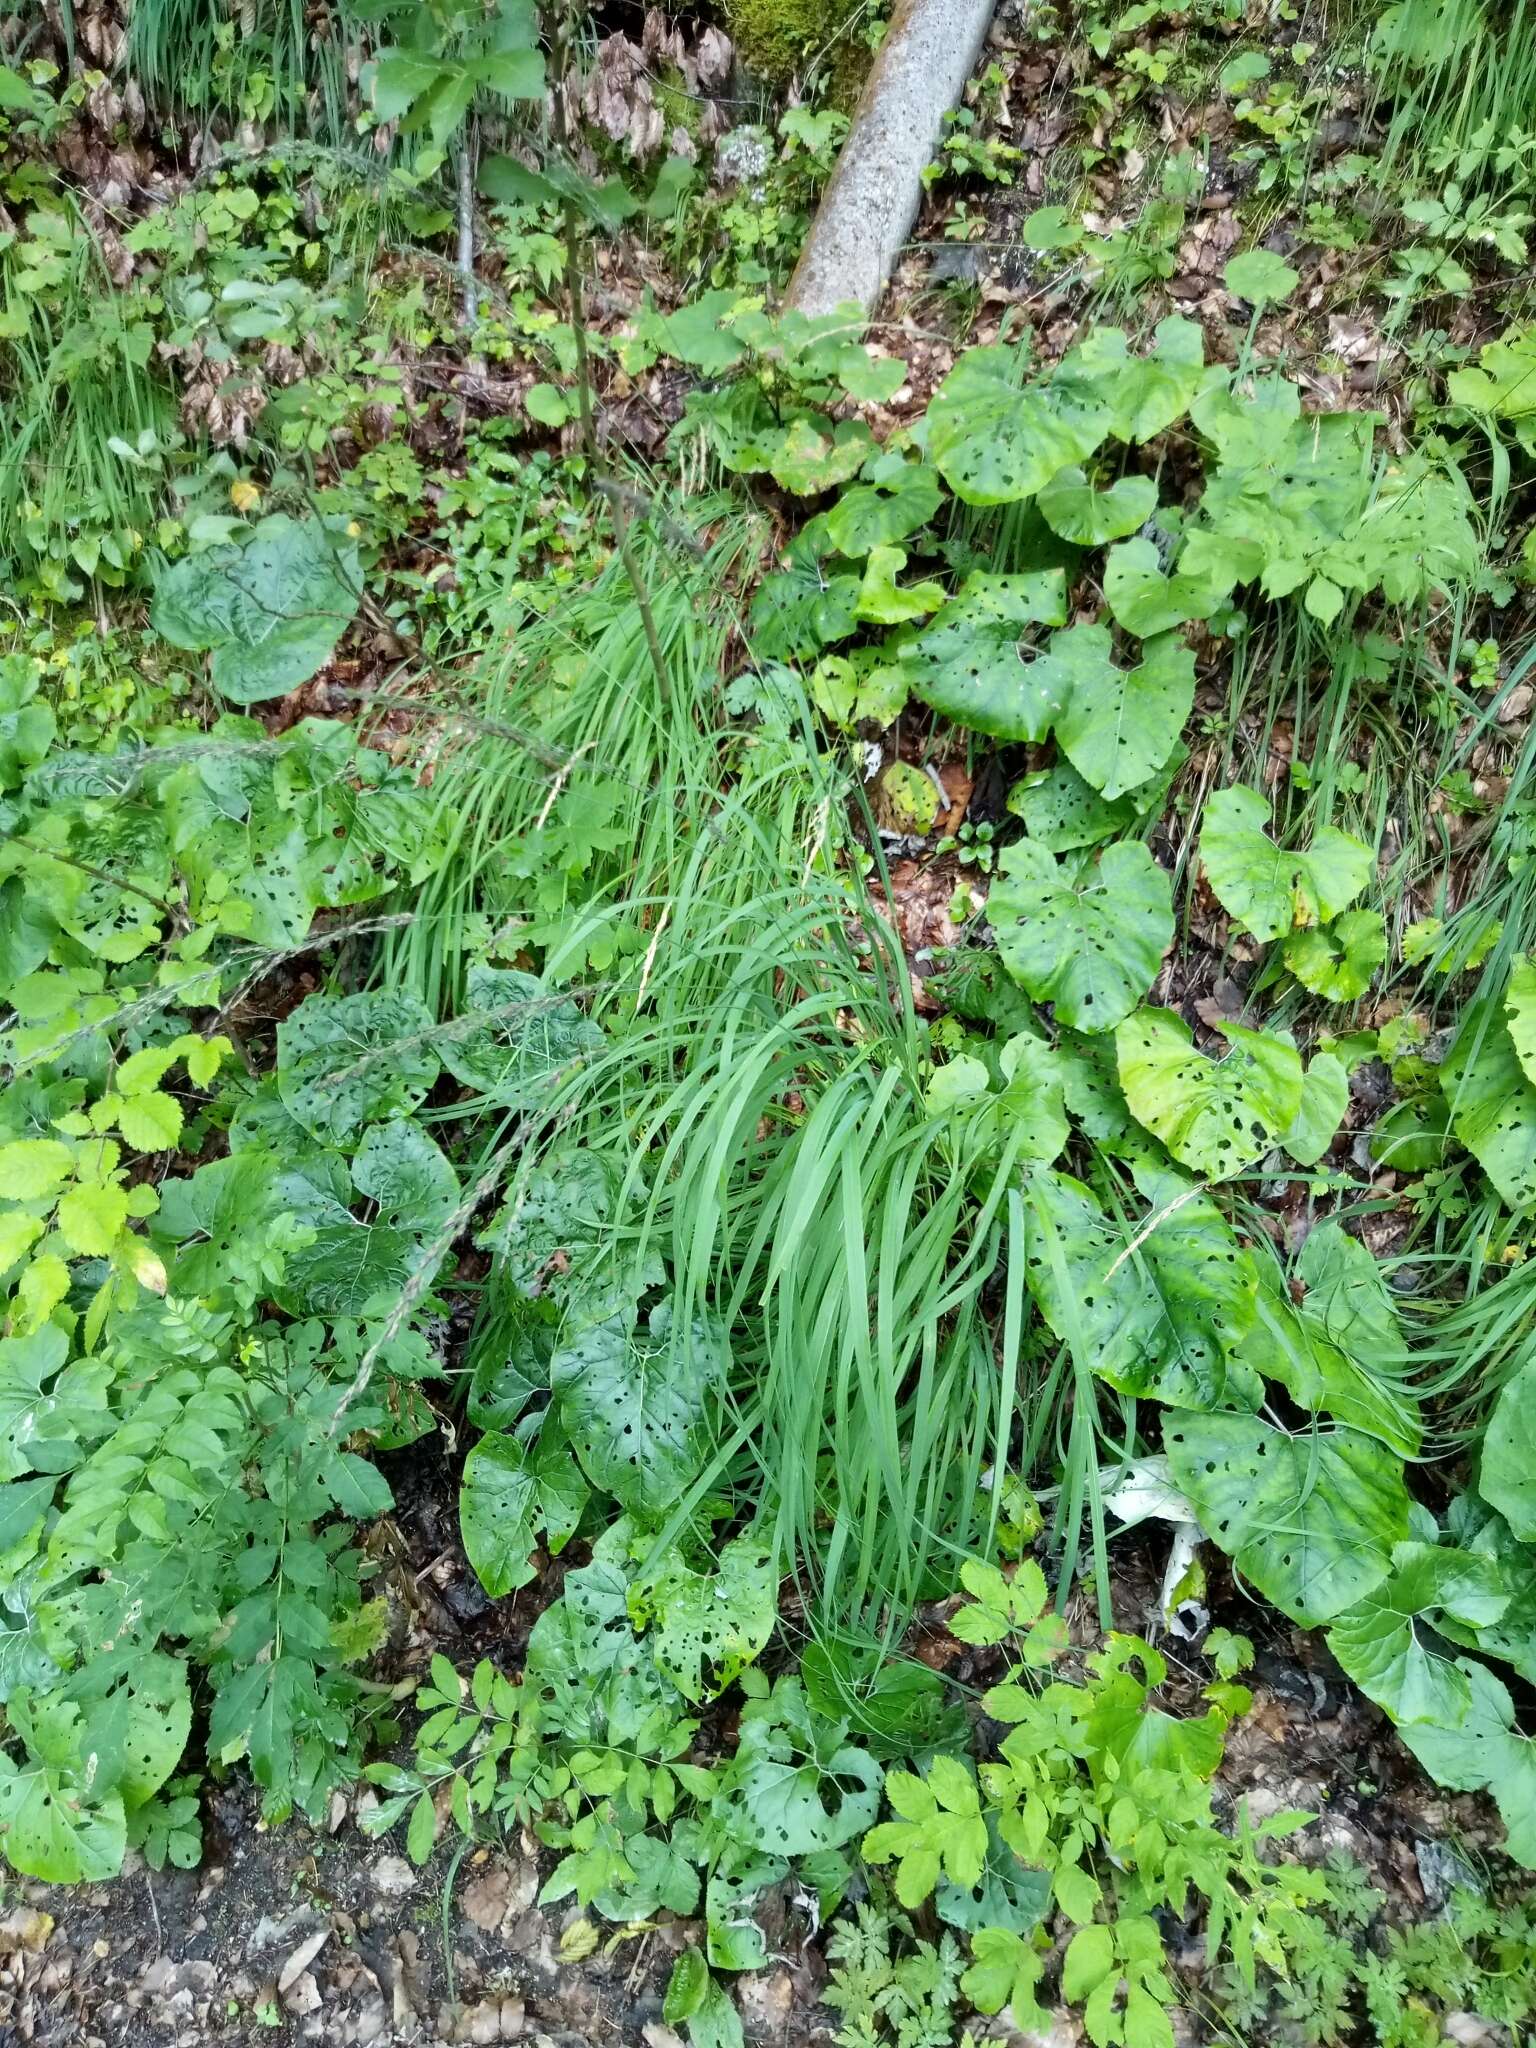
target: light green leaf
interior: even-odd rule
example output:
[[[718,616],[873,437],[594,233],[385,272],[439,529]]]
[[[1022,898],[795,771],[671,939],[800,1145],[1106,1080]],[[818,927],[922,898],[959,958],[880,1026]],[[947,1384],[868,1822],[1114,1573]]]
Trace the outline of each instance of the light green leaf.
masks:
[[[1500,1009],[1481,1004],[1465,1012],[1441,1070],[1441,1082],[1457,1137],[1470,1150],[1503,1200],[1516,1211],[1536,1206],[1536,1088],[1521,1065]]]
[[[183,1124],[183,1112],[178,1102],[168,1094],[154,1090],[122,1099],[116,1106],[116,1118],[119,1130],[127,1143],[142,1152],[157,1152],[173,1149],[179,1140]]]
[[[1295,1289],[1288,1289],[1270,1263],[1264,1267],[1258,1302],[1258,1324],[1245,1353],[1262,1374],[1281,1383],[1303,1413],[1328,1415],[1341,1424],[1376,1437],[1407,1459],[1418,1454],[1422,1433],[1415,1403],[1396,1383],[1409,1355],[1396,1311],[1378,1265],[1365,1246],[1331,1221],[1311,1230],[1295,1267]]]
[[[988,914],[1005,967],[1036,1001],[1052,1001],[1061,1020],[1086,1031],[1107,1031],[1127,1017],[1155,979],[1174,930],[1169,878],[1139,841],[1109,845],[1096,863],[1060,863],[1044,848],[1025,838],[1004,850],[988,900]]]
[[[906,566],[906,552],[898,547],[880,545],[870,550],[859,592],[856,615],[863,620],[885,624],[898,624],[926,616],[945,603],[947,594],[938,582],[930,580],[899,588],[897,580]]]
[[[84,1256],[103,1257],[109,1254],[127,1219],[128,1201],[125,1191],[113,1185],[88,1183],[71,1188],[60,1200],[56,1219],[58,1228],[72,1251]]]
[[[1328,924],[1287,934],[1283,948],[1285,965],[1307,990],[1330,1001],[1352,1001],[1363,995],[1388,954],[1384,916],[1377,910],[1358,909],[1345,912]]]
[[[1116,1042],[1121,1084],[1133,1115],[1184,1165],[1214,1180],[1242,1171],[1290,1128],[1301,1105],[1304,1078],[1301,1060],[1293,1045],[1279,1036],[1231,1024],[1221,1027],[1232,1048],[1223,1060],[1213,1063],[1195,1048],[1189,1027],[1172,1010],[1141,1010],[1118,1027]]]
[[[1241,787],[1217,791],[1207,802],[1201,825],[1200,857],[1213,891],[1222,905],[1254,938],[1269,942],[1297,928],[1336,918],[1366,886],[1375,862],[1368,846],[1331,826],[1318,830],[1307,853],[1283,852],[1263,829],[1271,814],[1268,802],[1257,792]]]
[[[630,1595],[630,1611],[638,1625],[651,1621],[649,1640],[659,1668],[694,1703],[718,1694],[758,1657],[768,1643],[778,1618],[778,1577],[768,1547],[744,1535],[726,1542],[706,1573],[695,1572],[676,1550],[670,1550]]]
[[[1516,1728],[1509,1691],[1486,1665],[1463,1659],[1458,1664],[1466,1679],[1472,1701],[1460,1725],[1409,1724],[1401,1729],[1402,1739],[1437,1783],[1455,1790],[1492,1792],[1507,1830],[1506,1853],[1527,1868],[1536,1867],[1536,1746]]]
[[[1479,1468],[1478,1489],[1484,1499],[1504,1516],[1516,1536],[1525,1541],[1536,1540],[1536,1363],[1528,1363],[1503,1386],[1486,1427]]]
[[[866,482],[845,491],[827,515],[827,533],[838,553],[851,558],[862,557],[876,547],[893,545],[927,525],[939,505],[940,487],[934,471],[927,464],[882,458],[874,467],[879,482]]]
[[[378,1220],[395,1229],[427,1235],[439,1230],[455,1207],[460,1193],[457,1175],[443,1151],[420,1124],[407,1117],[396,1117],[367,1129],[351,1168],[355,1188],[377,1205]]]
[[[1452,1728],[1466,1721],[1473,1695],[1464,1669],[1426,1642],[1420,1626],[1446,1615],[1473,1629],[1500,1619],[1510,1598],[1498,1565],[1491,1558],[1409,1540],[1395,1547],[1391,1578],[1364,1601],[1337,1618],[1328,1629],[1328,1646],[1353,1681],[1398,1724],[1428,1722]]]
[[[1131,355],[1123,331],[1112,328],[1093,329],[1078,351],[1084,364],[1101,372],[1111,435],[1123,442],[1145,443],[1175,423],[1188,409],[1204,375],[1204,340],[1200,325],[1180,315],[1170,315],[1157,324],[1153,349],[1143,356]]]
[[[858,472],[876,446],[868,425],[861,420],[842,421],[833,426],[831,422],[802,417],[792,421],[768,467],[776,482],[796,495],[813,495],[847,481]]]
[[[1273,252],[1260,248],[1245,252],[1231,259],[1225,266],[1224,281],[1229,292],[1257,307],[1287,299],[1298,283],[1298,273]]]
[[[1281,1144],[1300,1165],[1315,1165],[1329,1148],[1343,1120],[1349,1101],[1348,1073],[1340,1060],[1331,1053],[1316,1053],[1306,1069],[1300,1105],[1290,1126],[1281,1136]]]
[[[1124,476],[1102,491],[1093,487],[1081,466],[1071,465],[1059,471],[1041,490],[1038,501],[1041,514],[1054,532],[1077,545],[1098,546],[1136,531],[1157,507],[1157,486],[1153,479],[1138,475]]]
[[[961,356],[932,399],[927,413],[928,453],[954,494],[968,504],[988,506],[1020,501],[1036,494],[1063,466],[1086,461],[1103,441],[1112,415],[1107,396],[1114,376],[1085,365],[1076,351],[1043,378],[1021,388],[1017,380],[1022,361],[1013,347],[1001,345],[970,350]]]
[[[1511,1043],[1528,1081],[1536,1086],[1536,955],[1518,955],[1513,967],[1505,998],[1505,1011]]]
[[[1235,565],[1210,564],[1202,571],[1187,567],[1171,577],[1163,572],[1157,547],[1149,540],[1137,537],[1109,549],[1103,577],[1104,597],[1117,623],[1141,639],[1165,633],[1187,622],[1210,617],[1229,593],[1235,580]]]

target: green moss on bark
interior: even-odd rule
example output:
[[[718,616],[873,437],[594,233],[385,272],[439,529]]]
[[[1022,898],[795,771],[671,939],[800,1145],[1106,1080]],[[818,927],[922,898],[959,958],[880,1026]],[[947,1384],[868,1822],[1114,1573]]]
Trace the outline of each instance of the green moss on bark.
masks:
[[[864,44],[838,36],[853,11],[848,0],[722,0],[726,26],[744,66],[767,85],[781,89],[804,70],[810,59],[817,58],[832,68],[837,88],[834,98],[839,105],[850,81],[855,98],[870,58]]]

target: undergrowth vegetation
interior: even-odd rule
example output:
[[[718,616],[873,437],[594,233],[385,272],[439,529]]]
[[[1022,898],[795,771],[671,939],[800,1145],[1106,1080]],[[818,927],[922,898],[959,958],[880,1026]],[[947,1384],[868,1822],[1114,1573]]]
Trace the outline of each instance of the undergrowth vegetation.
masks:
[[[144,0],[0,31],[0,1005],[0,1850],[15,1873],[65,1884],[198,1859],[203,1788],[247,1771],[272,1824],[372,1785],[368,1825],[426,1863],[525,1830],[544,1850],[541,1903],[573,1907],[567,1958],[665,1917],[687,1922],[664,2012],[700,2048],[741,2040],[733,1977],[769,1963],[768,1895],[808,1901],[840,2043],[950,2043],[1006,2008],[1025,2032],[1069,2006],[1096,2048],[1165,2048],[1179,2005],[1212,2037],[1430,2048],[1457,2012],[1518,2030],[1536,2013],[1532,1908],[1510,1864],[1536,1868],[1536,1267],[1536,721],[1532,717],[1536,327],[1520,290],[1536,129],[1536,30],[1522,0],[1416,0],[1314,26],[1289,7],[1035,11],[1010,47],[1043,106],[1071,52],[1048,137],[1008,142],[1007,76],[989,57],[928,176],[934,247],[1022,255],[998,296],[965,264],[899,283],[890,322],[784,311],[779,290],[844,128],[830,56],[878,44],[878,17],[775,43],[808,90],[776,114],[715,23],[647,18],[642,46],[565,6],[208,6]],[[1492,1798],[1503,1842],[1415,1926],[1297,1811],[1228,1789],[1255,1647],[1304,1633],[1438,1789]],[[398,1589],[396,1497],[425,1467],[454,1486],[463,1566],[508,1625],[460,1668]],[[1169,81],[1211,134],[1154,133]]]

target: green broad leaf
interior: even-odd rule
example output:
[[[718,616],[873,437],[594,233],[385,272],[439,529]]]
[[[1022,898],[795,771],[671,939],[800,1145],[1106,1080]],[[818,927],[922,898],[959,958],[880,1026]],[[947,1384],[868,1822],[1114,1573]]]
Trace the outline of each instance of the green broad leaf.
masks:
[[[1474,1701],[1466,1672],[1457,1662],[1436,1650],[1424,1626],[1447,1616],[1472,1629],[1498,1621],[1508,1604],[1510,1593],[1494,1560],[1452,1548],[1410,1541],[1395,1546],[1391,1577],[1367,1599],[1340,1616],[1329,1627],[1327,1644],[1349,1677],[1398,1724],[1435,1723],[1450,1729],[1465,1723]]]
[[[1073,464],[1059,471],[1039,493],[1038,506],[1049,527],[1059,536],[1077,545],[1097,546],[1135,532],[1150,516],[1157,506],[1157,486],[1153,479],[1138,475],[1123,477],[1104,490],[1094,488],[1082,467]]]
[[[928,454],[955,495],[966,503],[988,507],[1032,498],[1062,467],[1087,461],[1108,433],[1111,413],[1108,391],[1114,376],[1083,362],[1075,351],[1043,379],[1020,387],[1021,356],[1013,346],[1000,345],[966,351],[944,379],[927,412]]]
[[[1486,1427],[1479,1462],[1478,1489],[1480,1496],[1503,1515],[1516,1537],[1528,1542],[1536,1538],[1536,1380],[1536,1364],[1527,1364],[1503,1386]]]
[[[1458,1791],[1487,1791],[1493,1795],[1507,1830],[1505,1849],[1513,1859],[1528,1868],[1536,1867],[1536,1746],[1516,1728],[1510,1692],[1487,1666],[1464,1659],[1458,1661],[1472,1698],[1464,1718],[1457,1725],[1409,1724],[1401,1728],[1402,1739],[1437,1783]]]
[[[444,1027],[434,1041],[444,1066],[458,1080],[503,1107],[535,1101],[559,1079],[604,1050],[603,1030],[586,1018],[569,996],[549,988],[537,975],[477,962],[470,967],[466,980],[467,1011]]]
[[[987,912],[1005,968],[1036,1001],[1050,1001],[1063,1021],[1084,1031],[1109,1031],[1129,1015],[1156,977],[1174,930],[1170,881],[1143,844],[1131,840],[1110,845],[1095,863],[1060,863],[1044,848],[1026,838],[1003,850],[989,896]]]
[[[857,473],[877,447],[867,423],[859,419],[833,423],[802,416],[791,423],[769,465],[770,474],[783,488],[797,495],[814,495],[846,482]]]
[[[1207,1536],[1220,1546],[1255,1587],[1293,1619],[1310,1626],[1328,1621],[1359,1603],[1388,1577],[1394,1546],[1408,1537],[1409,1505],[1399,1455],[1350,1429],[1311,1430],[1292,1435],[1254,1416],[1173,1411],[1164,1421],[1164,1443],[1176,1483],[1193,1506]]]
[[[1029,683],[1051,703],[1056,737],[1071,762],[1090,785],[1111,800],[1146,782],[1160,770],[1175,748],[1194,699],[1195,657],[1170,633],[1146,641],[1140,666],[1124,671],[1110,659],[1111,637],[1102,626],[1080,625],[1053,636],[1048,652],[1029,665]]]
[[[1270,804],[1257,792],[1243,787],[1217,791],[1207,802],[1201,823],[1200,858],[1217,901],[1256,939],[1269,942],[1299,928],[1337,918],[1365,888],[1374,867],[1373,853],[1363,843],[1332,827],[1320,828],[1306,853],[1287,852],[1278,847],[1264,829],[1270,817]]]
[[[1283,951],[1286,967],[1308,991],[1331,1001],[1354,1001],[1364,994],[1388,955],[1384,916],[1377,910],[1358,909],[1344,912],[1328,924],[1293,932],[1284,939]]]
[[[630,1595],[630,1611],[638,1625],[648,1623],[651,1648],[660,1669],[693,1703],[718,1694],[761,1654],[770,1639],[778,1617],[778,1578],[769,1549],[747,1536],[725,1542],[706,1574],[694,1571],[674,1548]]]
[[[1227,291],[1257,308],[1288,299],[1299,281],[1298,273],[1273,252],[1259,247],[1236,256],[1226,264],[1223,275]]]
[[[1141,639],[1164,634],[1189,621],[1210,618],[1229,593],[1236,578],[1213,564],[1202,571],[1187,568],[1171,576],[1163,572],[1157,547],[1148,539],[1136,538],[1112,547],[1107,555],[1103,579],[1104,598],[1118,624]]]
[[[87,1358],[68,1363],[69,1339],[56,1325],[45,1321],[33,1333],[0,1339],[0,1481],[14,1481],[34,1472],[59,1473],[71,1470],[84,1459],[86,1444],[108,1434],[113,1425],[107,1407],[107,1392],[113,1377],[110,1365]]]
[[[357,1190],[376,1204],[379,1219],[393,1229],[424,1235],[440,1230],[461,1198],[458,1178],[446,1155],[420,1124],[405,1116],[367,1129],[352,1165],[352,1179]]]
[[[1062,854],[1098,845],[1130,829],[1139,817],[1137,790],[1110,802],[1090,786],[1070,763],[1061,759],[1052,768],[1027,775],[1009,791],[1008,811],[1023,820],[1030,839],[1054,853]]]
[[[167,1782],[181,1760],[192,1728],[192,1709],[186,1664],[177,1657],[149,1654],[138,1660],[131,1679],[105,1692],[93,1682],[89,1666],[71,1688],[82,1707],[81,1750],[95,1761],[91,1782],[97,1790],[117,1792],[129,1812],[143,1805]]]
[[[1241,1354],[1257,1310],[1257,1279],[1251,1256],[1240,1247],[1211,1199],[1178,1176],[1143,1170],[1136,1178],[1152,1209],[1133,1231],[1110,1222],[1085,1188],[1064,1174],[1035,1174],[1029,1186],[1026,1282],[1054,1334],[1081,1349],[1094,1372],[1121,1391],[1174,1403],[1259,1405],[1261,1382]]]
[[[1329,1148],[1343,1120],[1349,1101],[1349,1076],[1342,1062],[1333,1054],[1322,1052],[1315,1055],[1306,1069],[1300,1106],[1289,1128],[1282,1134],[1280,1143],[1300,1165],[1315,1165]]]
[[[841,559],[833,554],[825,517],[818,516],[805,525],[782,555],[783,569],[763,579],[752,602],[751,635],[754,652],[761,660],[795,662],[813,659],[824,646],[847,637],[856,630],[860,578],[835,565]]]
[[[908,677],[899,665],[876,660],[867,666],[861,657],[849,658],[827,654],[812,669],[806,683],[816,708],[829,722],[848,732],[867,722],[884,731],[904,710],[908,697]],[[892,762],[886,772],[887,780],[898,767],[920,777],[933,801],[936,817],[938,798],[931,781],[910,763]],[[898,778],[910,798],[916,798],[916,783],[905,776]]]
[[[421,1102],[440,1072],[434,1020],[423,1004],[403,991],[374,990],[340,998],[321,993],[310,996],[277,1027],[279,1088],[283,1104],[305,1129],[322,1142],[344,1142],[369,1122],[411,1113]]]
[[[1061,1982],[1061,1996],[1071,2004],[1083,2004],[1097,1988],[1117,1972],[1112,1929],[1105,1924],[1096,1923],[1079,1928],[1069,1943],[1063,1960]]]
[[[1501,1012],[1483,1003],[1466,1011],[1439,1074],[1455,1134],[1477,1160],[1498,1194],[1515,1211],[1536,1206],[1536,1088],[1523,1069]]]
[[[440,82],[446,68],[442,60],[429,55],[395,49],[385,49],[379,53],[372,70],[371,103],[379,124],[397,122],[410,112],[415,103]]]
[[[541,100],[545,92],[545,60],[542,52],[535,48],[513,49],[500,51],[475,61],[469,68],[474,79],[502,98],[514,100]]]
[[[384,1312],[396,1303],[422,1261],[422,1245],[417,1235],[376,1224],[365,1224],[346,1213],[316,1227],[312,1241],[289,1250],[285,1256],[280,1294],[282,1305],[292,1312],[345,1318]],[[277,1191],[280,1196],[292,1177],[285,1175],[278,1178]]]
[[[935,1891],[934,1908],[941,1922],[964,1932],[1009,1931],[1015,1934],[1027,1933],[1039,1924],[1051,1902],[1051,1879],[1048,1870],[1024,1865],[1000,1836],[995,1813],[987,1813],[987,1855],[976,1883],[964,1888],[946,1876],[941,1877]]]
[[[1199,323],[1173,314],[1157,323],[1152,350],[1142,356],[1131,355],[1124,332],[1111,328],[1094,329],[1081,345],[1080,354],[1085,366],[1100,372],[1109,413],[1109,433],[1122,442],[1144,443],[1168,429],[1187,412],[1205,376],[1204,339]]]
[[[1281,1384],[1304,1414],[1329,1416],[1344,1426],[1376,1437],[1406,1459],[1417,1455],[1423,1434],[1414,1400],[1399,1390],[1398,1379],[1409,1357],[1397,1313],[1376,1262],[1366,1248],[1331,1221],[1317,1226],[1309,1235],[1294,1269],[1295,1288],[1288,1288],[1271,1264],[1263,1268],[1258,1303],[1258,1323],[1244,1353],[1260,1372]]]
[[[938,507],[941,493],[937,476],[927,463],[883,458],[873,467],[880,481],[862,483],[846,490],[827,514],[827,532],[834,549],[848,558],[861,558],[876,547],[893,546],[927,525]]]
[[[1536,1086],[1536,956],[1522,955],[1515,960],[1505,997],[1505,1012],[1510,1040],[1527,1080]]]
[[[150,612],[153,629],[177,648],[212,651],[211,679],[218,692],[235,703],[248,704],[283,694],[310,680],[324,664],[355,614],[364,585],[357,542],[316,519],[299,520],[273,514],[243,543],[217,547],[179,560],[157,578]]]
[[[710,1971],[703,1955],[697,1948],[685,1948],[678,1957],[670,1976],[663,2004],[663,2020],[667,2026],[674,2028],[684,2024],[702,2008],[711,1980]]]
[[[712,1434],[708,1405],[724,1380],[725,1359],[722,1340],[699,1321],[676,1327],[668,1301],[653,1307],[644,1332],[636,1328],[632,1312],[599,1323],[556,1351],[549,1370],[562,1425],[594,1487],[611,1494],[631,1513],[655,1519],[672,1507],[701,1469]]]
[[[743,342],[732,333],[729,321],[738,306],[738,294],[722,287],[699,294],[665,316],[648,307],[636,320],[637,332],[661,353],[675,358],[709,377],[719,376],[734,366],[745,353]],[[806,434],[796,437],[794,447],[803,450],[808,461],[817,459],[813,443],[822,439],[808,421]],[[874,443],[864,427],[864,448],[867,455]],[[856,463],[844,474],[851,475],[860,465]]]
[[[904,549],[892,546],[877,546],[870,550],[859,592],[857,612],[860,619],[876,623],[895,625],[927,616],[946,602],[946,593],[939,583],[929,580],[902,587],[896,582],[905,567],[907,558]]]
[[[870,356],[860,344],[852,343],[838,353],[835,374],[843,390],[858,403],[882,405],[889,403],[909,375],[906,360],[893,356]]]
[[[28,770],[45,760],[55,740],[56,724],[54,712],[47,702],[38,700],[39,678],[28,672],[30,666],[25,657],[0,656],[0,790],[19,788]]]
[[[486,1592],[493,1598],[502,1597],[537,1577],[531,1558],[535,1545],[536,1483],[532,1458],[523,1443],[507,1435],[486,1435],[472,1448],[463,1468],[459,1498],[460,1531],[466,1555]]]
[[[1301,1105],[1304,1078],[1301,1060],[1294,1046],[1278,1035],[1231,1024],[1220,1027],[1232,1049],[1217,1063],[1196,1050],[1188,1025],[1172,1010],[1141,1010],[1118,1026],[1116,1041],[1120,1081],[1132,1114],[1187,1168],[1217,1181],[1246,1169],[1291,1126]]]
[[[1049,732],[1055,710],[1036,678],[1037,663],[1026,665],[1019,652],[1024,629],[1033,624],[1060,624],[1066,617],[1065,579],[1060,570],[1018,575],[972,574],[959,596],[946,603],[927,627],[903,647],[899,661],[913,693],[956,724],[1007,740],[1042,740]]]
[[[126,1820],[122,1798],[114,1792],[98,1802],[88,1803],[79,1787],[54,1769],[30,1763],[19,1766],[8,1756],[0,1753],[0,1852],[17,1872],[52,1884],[99,1883],[118,1875],[126,1846]],[[49,1712],[46,1700],[38,1711]]]

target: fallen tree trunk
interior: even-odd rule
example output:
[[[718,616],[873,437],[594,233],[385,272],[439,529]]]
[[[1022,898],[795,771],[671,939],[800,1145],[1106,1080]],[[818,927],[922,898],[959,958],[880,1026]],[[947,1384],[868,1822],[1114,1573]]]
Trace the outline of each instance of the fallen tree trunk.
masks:
[[[872,311],[911,228],[921,196],[921,172],[935,154],[945,114],[955,105],[975,65],[996,0],[900,0],[860,99],[849,132],[789,286],[786,303],[809,316],[821,315],[854,301],[866,315]]]

